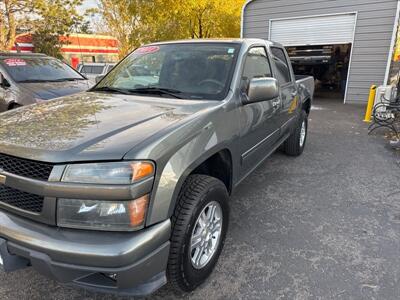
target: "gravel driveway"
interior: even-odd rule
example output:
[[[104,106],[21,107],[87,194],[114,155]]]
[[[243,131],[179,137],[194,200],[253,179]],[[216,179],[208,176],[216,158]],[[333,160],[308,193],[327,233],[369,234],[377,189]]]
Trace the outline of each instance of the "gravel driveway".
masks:
[[[302,157],[294,159],[278,153],[264,163],[258,170],[242,183],[232,199],[231,222],[225,248],[215,272],[207,282],[191,295],[185,295],[185,299],[400,299],[400,155],[389,149],[381,136],[367,136],[366,126],[362,121],[363,107],[338,104],[332,100],[316,101],[311,115],[308,144]],[[0,274],[0,299],[97,299],[126,299],[92,293],[65,287],[44,278],[29,269],[8,275]],[[149,299],[177,299],[166,287]]]

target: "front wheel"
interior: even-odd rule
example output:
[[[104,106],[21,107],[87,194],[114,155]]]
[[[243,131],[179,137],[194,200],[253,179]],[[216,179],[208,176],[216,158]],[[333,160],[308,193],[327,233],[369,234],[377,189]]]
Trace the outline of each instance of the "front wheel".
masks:
[[[219,180],[210,176],[200,175],[191,175],[185,182],[179,195],[178,202],[172,220],[172,230],[170,254],[167,270],[168,280],[177,293],[181,291],[190,292],[206,280],[213,270],[217,262],[223,247],[228,226],[229,218],[228,193],[224,184]]]
[[[283,149],[286,154],[290,156],[299,156],[303,153],[305,146],[307,138],[308,128],[308,117],[307,113],[303,110],[301,114],[296,127],[291,135],[285,142],[283,146]]]

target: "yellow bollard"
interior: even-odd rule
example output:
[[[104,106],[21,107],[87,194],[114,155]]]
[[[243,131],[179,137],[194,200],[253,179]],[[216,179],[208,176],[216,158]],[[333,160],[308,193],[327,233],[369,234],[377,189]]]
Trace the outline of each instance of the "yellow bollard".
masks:
[[[376,94],[377,85],[372,85],[370,89],[369,98],[366,112],[364,122],[371,122],[372,113],[373,111]]]

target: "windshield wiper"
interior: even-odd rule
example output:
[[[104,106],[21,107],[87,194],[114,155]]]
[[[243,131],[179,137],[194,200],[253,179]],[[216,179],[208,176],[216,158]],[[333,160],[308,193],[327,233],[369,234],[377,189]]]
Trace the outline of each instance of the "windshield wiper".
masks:
[[[117,88],[112,87],[104,86],[105,87],[93,88],[88,91],[94,92],[98,92],[96,91],[102,92],[119,93],[119,94],[132,95],[132,93],[128,90]]]
[[[53,82],[61,82],[70,81],[83,80],[85,79],[75,78],[62,78],[60,79],[32,79],[17,81],[20,83],[36,83]]]
[[[41,80],[37,79],[33,79],[31,80],[20,80],[16,82],[21,83],[38,83],[47,82],[50,80]]]
[[[178,99],[182,99],[184,98],[178,94],[182,94],[182,91],[177,90],[168,88],[154,87],[146,87],[144,88],[131,89],[128,91],[132,93],[147,94],[151,94],[168,95]]]
[[[61,79],[47,80],[50,82],[58,82],[71,81],[84,80],[86,79],[80,78],[59,78]]]

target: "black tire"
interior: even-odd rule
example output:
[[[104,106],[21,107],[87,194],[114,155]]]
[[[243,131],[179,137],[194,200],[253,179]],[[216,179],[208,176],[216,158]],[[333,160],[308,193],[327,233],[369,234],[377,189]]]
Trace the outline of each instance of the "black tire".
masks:
[[[287,155],[292,156],[299,156],[303,153],[306,143],[307,139],[308,125],[308,116],[307,114],[303,109],[299,118],[297,125],[290,137],[287,139],[283,145],[283,150]],[[301,133],[303,124],[305,124],[305,138],[303,143],[301,145]]]
[[[172,231],[170,252],[167,270],[168,281],[176,293],[189,292],[193,290],[205,281],[212,272],[217,262],[223,247],[228,227],[229,219],[229,196],[225,185],[219,180],[210,176],[200,175],[190,175],[184,184],[179,195],[178,200],[172,220]],[[209,262],[203,268],[199,269],[194,268],[191,260],[190,245],[192,233],[197,220],[200,214],[209,203],[214,201],[218,202],[221,207],[223,217],[221,234],[219,240],[219,244]]]

